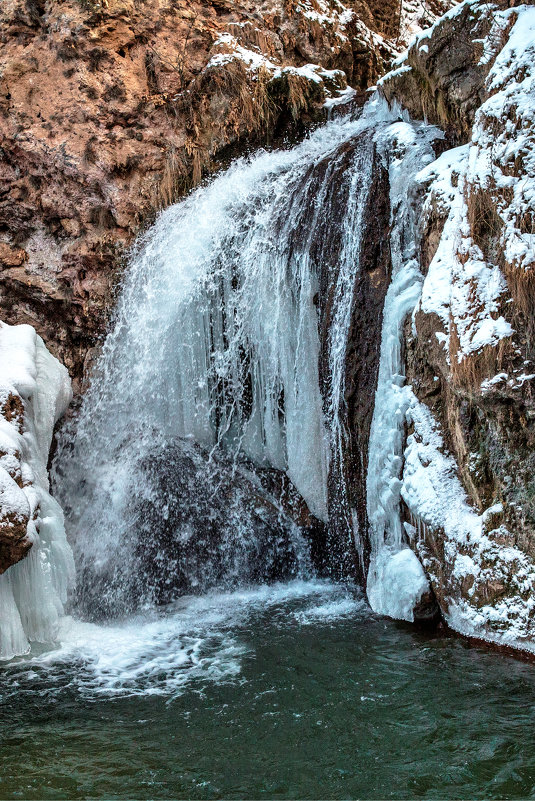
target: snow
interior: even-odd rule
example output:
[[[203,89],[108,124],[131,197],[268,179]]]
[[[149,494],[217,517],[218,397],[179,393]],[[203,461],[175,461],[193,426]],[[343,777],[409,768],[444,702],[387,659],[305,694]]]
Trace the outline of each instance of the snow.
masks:
[[[55,639],[68,584],[73,580],[74,569],[71,551],[66,541],[61,509],[49,492],[47,464],[54,425],[72,399],[68,372],[47,350],[42,340],[30,325],[10,326],[0,322],[0,402],[3,406],[9,397],[19,398],[24,406],[24,419],[0,417],[0,519],[4,525],[6,515],[12,515],[17,521],[26,525],[27,535],[33,545],[27,557],[0,576],[0,659],[6,659],[28,651],[31,641],[50,642]]]
[[[345,28],[356,16],[354,11],[346,7],[338,0],[330,4],[324,0],[299,0],[293,9],[293,13],[301,14],[302,16],[323,26],[329,26],[335,29],[338,37],[343,41],[347,41],[347,36],[345,33]]]
[[[535,239],[533,233],[520,232],[517,221],[535,208],[535,179],[535,158],[533,154],[535,142],[535,78],[532,74],[535,57],[535,8],[521,6],[501,12],[494,10],[492,30],[483,44],[485,64],[495,57],[487,79],[487,88],[491,95],[477,112],[471,143],[447,152],[421,172],[418,177],[421,184],[429,187],[422,218],[443,213],[446,220],[437,250],[429,268],[418,309],[428,314],[435,313],[441,320],[444,330],[443,342],[449,359],[460,362],[466,357],[514,335],[513,328],[501,312],[508,285],[499,266],[489,261],[473,240],[469,219],[468,198],[479,193],[490,195],[503,224],[501,243],[508,264],[527,268],[535,263]],[[496,56],[496,40],[514,21],[509,38]],[[506,167],[520,157],[524,161],[519,177]],[[451,334],[454,329],[459,345],[457,351],[451,353]],[[459,14],[460,6],[450,12]]]
[[[465,1],[455,5],[439,18],[429,27],[414,37],[411,46],[421,48],[422,46],[422,42],[433,37],[438,27],[442,25],[444,21],[453,19],[461,14],[466,6],[474,5],[479,0],[465,0]]]
[[[524,81],[528,81],[528,86],[532,84],[531,71],[533,64],[532,58],[535,47],[535,8],[528,6],[520,6],[494,15],[494,23],[502,32],[506,28],[511,19],[517,19],[503,47],[495,60],[488,77],[487,86],[490,92],[504,90],[509,94],[525,91]],[[519,81],[517,76],[522,68],[528,70],[528,74]],[[489,38],[495,36],[494,25]]]
[[[519,371],[514,371],[514,374],[510,379],[507,373],[503,372],[490,379],[483,380],[480,387],[482,394],[487,394],[492,388],[504,383],[507,388],[514,390],[520,388],[525,382],[535,380],[535,374],[531,374],[519,373]]]
[[[493,387],[507,380],[508,374],[503,372],[496,375],[490,379],[485,379],[481,384],[481,391],[483,395]]]
[[[356,96],[356,92],[353,88],[348,86],[344,89],[340,90],[336,96],[331,97],[326,100],[324,104],[324,108],[330,109],[334,107],[340,106],[349,103]]]
[[[372,45],[383,52],[389,52],[393,56],[399,52],[400,47],[404,47],[412,36],[421,31],[422,26],[437,19],[437,15],[429,9],[426,3],[419,0],[406,0],[402,3],[400,24],[402,30],[395,44],[369,28],[355,12],[338,0],[298,0],[292,7],[291,14],[321,25],[327,31],[333,33],[342,45],[349,41],[347,28],[350,24],[352,38],[359,38],[366,47]],[[328,71],[315,64],[307,64],[301,67],[284,66],[275,62],[257,47],[245,46],[239,41],[239,28],[245,25],[232,23],[232,33],[228,31],[221,33],[213,45],[213,54],[204,69],[220,68],[234,61],[241,61],[254,76],[262,68],[271,73],[271,79],[275,80],[289,73],[300,75],[309,81],[319,84],[331,80],[344,87],[347,81],[345,73],[340,70]],[[339,95],[333,93],[329,86],[324,86],[327,97],[326,109],[349,100],[349,89],[343,89]],[[446,9],[451,0],[444,0],[442,6]],[[401,66],[399,72],[408,71],[409,67]],[[335,44],[333,51],[338,48]]]
[[[377,81],[377,86],[379,87],[383,85],[387,82],[404,74],[412,71],[412,67],[407,64],[402,64],[402,65],[393,70],[389,72]]]
[[[407,439],[401,494],[423,536],[416,542],[416,548],[428,573],[439,583],[448,603],[445,615],[450,626],[461,633],[498,643],[535,651],[535,643],[527,641],[534,633],[533,616],[535,609],[535,567],[528,557],[514,545],[502,544],[513,539],[503,524],[488,531],[492,516],[501,514],[501,504],[494,504],[480,515],[468,504],[465,491],[458,477],[455,460],[447,451],[437,422],[428,408],[413,396],[408,412],[408,419],[414,429]],[[440,532],[439,538],[443,545],[446,570],[435,574],[436,566],[425,539],[425,531]],[[481,603],[489,582],[503,584],[504,592],[490,604]],[[468,581],[467,597],[459,593],[459,586]]]
[[[520,6],[501,13],[499,18],[503,27],[514,22],[507,41],[496,58],[487,78],[487,86],[490,96],[478,112],[474,129],[472,162],[476,180],[483,187],[493,186],[497,209],[504,223],[502,242],[506,261],[517,268],[530,269],[535,263],[535,240],[532,225],[530,230],[521,229],[521,221],[535,209],[535,8],[528,6]]]
[[[249,49],[240,45],[237,39],[230,33],[222,33],[213,45],[213,49],[224,47],[226,52],[212,54],[204,70],[215,68],[220,68],[234,61],[242,61],[255,79],[260,69],[266,70],[270,75],[269,80],[274,81],[290,75],[298,76],[312,83],[323,86],[325,94],[333,106],[347,101],[355,92],[346,85],[346,74],[341,70],[328,70],[316,64],[309,63],[300,67],[288,66],[283,67],[274,63],[259,51]],[[333,84],[340,89],[333,94],[330,88]]]
[[[401,29],[399,39],[407,45],[419,34],[424,38],[429,25],[435,24],[441,17],[441,11],[446,12],[453,3],[448,1],[435,5],[435,10],[431,11],[430,4],[425,0],[402,0],[401,6],[400,23]],[[424,44],[420,46],[420,50],[425,50],[428,46]]]
[[[422,213],[423,220],[432,215],[447,214],[437,250],[430,264],[417,310],[438,316],[444,328],[443,342],[449,361],[454,357],[459,363],[465,357],[512,335],[513,329],[500,312],[500,303],[508,287],[499,266],[486,262],[480,249],[472,240],[466,196],[471,176],[470,145],[448,151],[420,172],[416,179],[423,185],[430,185]],[[451,335],[453,328],[459,343],[458,351],[451,353]]]
[[[222,33],[213,46],[213,48],[223,47],[229,48],[231,52],[217,53],[211,57],[205,69],[222,66],[229,63],[234,60],[240,60],[244,62],[250,70],[256,71],[263,67],[272,71],[277,71],[277,66],[262,54],[244,47],[238,43],[237,39],[229,33]]]

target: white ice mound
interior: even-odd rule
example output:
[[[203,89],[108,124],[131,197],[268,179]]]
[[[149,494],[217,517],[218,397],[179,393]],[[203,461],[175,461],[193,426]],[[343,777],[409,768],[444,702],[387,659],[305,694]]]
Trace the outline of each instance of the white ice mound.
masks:
[[[429,591],[429,583],[422,566],[414,552],[408,546],[396,551],[384,548],[375,556],[370,565],[367,590],[369,602],[375,612],[397,619],[414,622],[414,609],[425,593]]]
[[[9,534],[9,526],[26,526],[26,537],[33,544],[27,556],[0,574],[0,660],[29,652],[31,642],[49,643],[55,640],[68,586],[74,579],[74,564],[71,550],[66,540],[62,510],[49,493],[47,462],[55,423],[67,408],[72,397],[70,380],[67,370],[47,349],[43,341],[29,325],[10,326],[0,322],[0,523],[4,534]]]

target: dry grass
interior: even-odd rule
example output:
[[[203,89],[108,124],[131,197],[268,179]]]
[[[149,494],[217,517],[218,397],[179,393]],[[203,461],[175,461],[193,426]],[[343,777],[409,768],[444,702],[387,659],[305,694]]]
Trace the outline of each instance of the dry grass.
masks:
[[[506,265],[504,271],[510,292],[516,307],[528,318],[532,317],[535,306],[535,263],[532,269],[519,268],[511,265]]]
[[[187,190],[188,178],[188,169],[184,162],[183,158],[175,146],[172,146],[169,151],[154,205],[159,209],[165,208],[173,203]]]
[[[294,119],[298,118],[301,111],[307,107],[309,103],[311,92],[311,87],[309,82],[303,77],[289,72],[287,76],[288,90],[288,104],[292,115]]]
[[[479,511],[483,511],[484,505],[480,490],[476,485],[471,474],[469,467],[469,452],[466,435],[460,420],[460,408],[458,399],[454,393],[448,390],[444,406],[445,422],[445,426],[449,439],[449,443],[454,454],[461,480],[468,495]]]
[[[156,192],[154,205],[159,209],[169,205],[198,184],[209,167],[214,154],[233,136],[238,138],[245,135],[258,134],[268,129],[275,117],[277,110],[268,93],[267,85],[270,75],[266,69],[259,69],[256,81],[252,81],[243,63],[237,60],[225,65],[224,69],[211,70],[190,87],[190,91],[177,99],[169,107],[169,111],[186,122],[188,136],[182,147],[170,146],[159,185]],[[220,115],[214,115],[213,109],[221,109]]]
[[[235,59],[221,67],[208,70],[191,83],[187,92],[169,102],[167,111],[185,122],[188,135],[183,147],[170,147],[159,185],[155,192],[155,208],[165,208],[199,183],[206,172],[212,167],[215,154],[228,144],[246,137],[250,141],[261,138],[272,128],[277,118],[285,108],[295,121],[324,96],[321,86],[289,71],[282,74],[281,78],[274,81],[269,70],[263,66],[252,76],[242,61]]]
[[[500,243],[504,223],[496,207],[494,200],[495,193],[490,187],[486,189],[472,185],[465,191],[465,197],[467,208],[467,214],[473,241],[481,250],[486,260],[492,263],[498,264],[503,261],[502,250]]]

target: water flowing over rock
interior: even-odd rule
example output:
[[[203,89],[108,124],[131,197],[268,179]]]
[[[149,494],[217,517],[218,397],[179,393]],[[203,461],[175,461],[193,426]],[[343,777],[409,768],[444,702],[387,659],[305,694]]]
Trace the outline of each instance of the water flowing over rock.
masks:
[[[361,303],[373,343],[379,342],[380,316],[391,264],[375,239],[362,246],[378,182],[388,194],[389,163],[396,193],[418,168],[434,157],[430,142],[440,134],[428,125],[404,123],[378,99],[355,118],[335,120],[292,150],[261,154],[235,162],[227,172],[162,214],[139,243],[124,281],[113,326],[71,434],[65,434],[55,462],[57,495],[64,506],[83,581],[82,596],[103,595],[93,588],[104,585],[119,607],[225,582],[272,578],[282,571],[295,572],[303,549],[294,526],[280,508],[280,524],[273,525],[265,511],[277,500],[250,502],[255,483],[244,482],[243,459],[258,469],[284,472],[319,523],[329,526],[322,560],[330,574],[352,576],[365,572],[366,510],[355,506],[355,497],[365,498],[368,418],[353,436],[348,427],[364,397],[371,403],[378,367],[378,348],[372,349],[363,361],[349,354],[350,336],[362,336]],[[402,239],[405,215],[402,199],[393,193],[395,234]],[[214,500],[206,508],[201,486]]]

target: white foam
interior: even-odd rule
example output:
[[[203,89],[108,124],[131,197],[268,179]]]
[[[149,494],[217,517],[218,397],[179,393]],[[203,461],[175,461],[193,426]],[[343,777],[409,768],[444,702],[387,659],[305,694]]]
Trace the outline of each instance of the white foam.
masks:
[[[58,677],[64,668],[74,665],[76,669],[73,681],[78,692],[86,696],[103,695],[113,696],[146,695],[176,696],[192,685],[200,686],[207,682],[222,682],[239,680],[243,661],[250,647],[242,633],[254,614],[268,612],[272,623],[283,627],[296,623],[329,622],[342,617],[367,614],[368,608],[361,596],[353,596],[349,588],[317,580],[307,582],[299,580],[284,584],[267,585],[231,593],[210,593],[201,597],[185,597],[162,611],[134,617],[118,625],[97,625],[64,618],[59,633],[60,646],[46,653],[13,663],[14,670],[24,666],[24,677],[31,675],[33,682]],[[299,604],[301,612],[291,613],[292,604]]]

